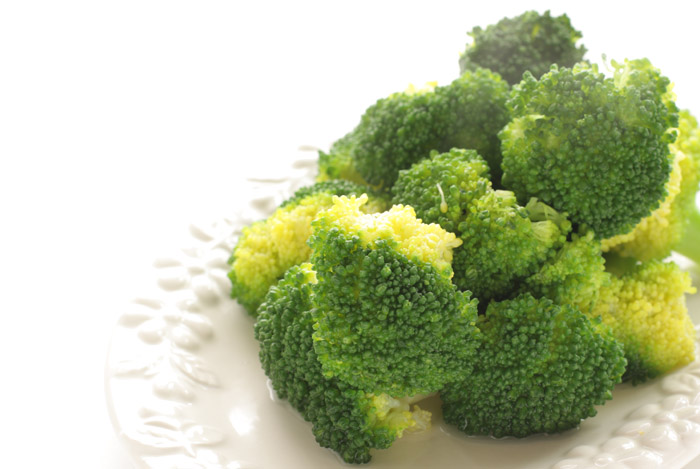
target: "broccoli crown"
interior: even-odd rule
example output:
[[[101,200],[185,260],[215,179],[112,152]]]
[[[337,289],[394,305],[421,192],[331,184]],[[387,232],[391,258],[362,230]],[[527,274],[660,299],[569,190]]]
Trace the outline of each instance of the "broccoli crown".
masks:
[[[567,219],[549,208],[543,209],[543,204],[533,199],[526,207],[519,206],[513,193],[509,191],[490,191],[474,201],[466,210],[466,217],[458,226],[457,234],[464,243],[455,250],[453,263],[454,273],[454,283],[462,290],[470,290],[481,301],[510,295],[513,283],[520,279],[532,275],[566,240],[570,225]]]
[[[485,29],[476,26],[468,35],[473,39],[459,59],[461,72],[479,67],[488,68],[498,73],[511,85],[520,81],[525,71],[530,71],[534,76],[538,77],[547,72],[553,63],[565,67],[570,67],[582,60],[586,50],[585,46],[575,44],[582,38],[581,33],[573,28],[567,15],[552,17],[549,11],[541,15],[533,10],[513,18],[505,18]]]
[[[554,67],[538,80],[528,73],[519,85],[514,86],[508,105],[513,118],[500,133],[503,156],[503,186],[513,190],[522,201],[535,196],[560,211],[567,212],[573,223],[590,227],[601,239],[629,231],[644,217],[657,207],[666,194],[666,185],[671,169],[668,145],[674,141],[675,133],[671,131],[678,123],[677,109],[670,93],[670,83],[645,59],[617,64],[614,78],[606,78],[593,66],[579,64],[571,68]]]
[[[318,168],[319,172],[316,179],[317,182],[340,179],[346,180],[369,186],[369,185],[356,169],[353,154],[354,136],[352,131],[340,139],[333,143],[328,153],[319,150]]]
[[[605,324],[609,325],[615,336],[624,346],[629,366],[623,379],[638,383],[689,363],[694,360],[694,343],[695,333],[693,324],[687,312],[685,293],[695,293],[688,273],[682,271],[675,263],[653,260],[636,265],[620,276],[612,276],[610,285],[603,287],[595,307],[590,314],[591,317],[600,316]]]
[[[266,295],[268,289],[280,279],[288,268],[308,260],[311,251],[306,243],[311,233],[311,222],[318,212],[332,205],[332,196],[339,194],[360,194],[368,192],[368,188],[346,181],[329,181],[302,188],[286,201],[269,217],[244,228],[230,259],[231,268],[229,275],[232,285],[231,296],[239,301],[252,316]],[[379,211],[385,208],[387,201],[381,197],[373,197],[372,202],[365,205],[365,209]]]
[[[472,374],[464,382],[450,384],[441,391],[444,420],[455,425],[468,434],[524,437],[531,434],[558,432],[577,426],[581,420],[596,414],[595,405],[599,405],[611,398],[611,389],[620,381],[625,365],[622,348],[601,324],[592,321],[570,305],[558,305],[545,298],[537,300],[527,293],[514,299],[489,304],[485,315],[478,318],[477,326],[483,335]]]
[[[396,180],[399,171],[428,156],[432,150],[446,151],[454,147],[476,149],[500,175],[500,145],[497,134],[508,121],[508,115],[505,104],[509,90],[507,83],[497,75],[487,70],[480,69],[466,73],[446,86],[396,93],[378,101],[366,110],[359,123],[352,133],[352,137],[337,146],[337,151],[346,152],[350,146],[354,169],[370,184],[388,191]]]
[[[642,261],[666,258],[682,238],[689,219],[689,214],[695,207],[695,197],[700,179],[700,132],[696,120],[687,110],[679,112],[678,136],[676,142],[670,145],[673,162],[672,171],[666,186],[667,195],[659,207],[637,224],[631,232],[619,235],[603,240],[603,251],[613,251],[624,257],[632,257]]]
[[[573,306],[584,313],[590,312],[596,303],[600,288],[610,284],[610,274],[605,271],[605,260],[602,254],[600,241],[595,238],[593,232],[589,231],[583,235],[573,234],[571,241],[566,242],[554,257],[550,259],[534,274],[523,281],[519,290],[523,292],[528,292],[537,297],[546,297],[558,304],[568,304]]]
[[[310,240],[312,251],[311,261],[317,273],[318,283],[314,285],[315,301],[314,317],[318,324],[314,335],[316,353],[327,377],[336,377],[363,391],[384,393],[394,396],[408,396],[435,392],[447,381],[459,379],[469,371],[474,354],[475,336],[476,301],[470,299],[469,293],[458,292],[451,282],[451,249],[460,243],[452,233],[447,233],[437,225],[426,225],[417,220],[411,207],[396,206],[383,214],[364,215],[359,210],[367,197],[358,198],[336,197],[334,207],[320,214],[314,222],[314,233]]]
[[[492,188],[488,178],[489,170],[488,166],[475,150],[453,149],[446,153],[431,152],[431,157],[416,163],[408,169],[401,170],[392,190],[394,204],[404,204],[412,206],[420,218],[427,223],[437,223],[448,232],[455,232],[464,218],[464,210],[469,207],[473,200],[482,196]]]
[[[303,264],[289,269],[281,281],[270,289],[260,309],[255,328],[255,335],[260,344],[260,361],[278,396],[289,401],[312,426],[312,431],[321,446],[333,449],[348,463],[365,463],[371,459],[370,450],[374,448],[387,448],[407,430],[418,430],[429,425],[430,414],[415,406],[411,412],[407,400],[393,398],[387,395],[366,393],[355,389],[336,379],[325,377],[315,353],[313,337],[314,321],[310,312],[313,307],[312,286],[317,280],[310,264]]]

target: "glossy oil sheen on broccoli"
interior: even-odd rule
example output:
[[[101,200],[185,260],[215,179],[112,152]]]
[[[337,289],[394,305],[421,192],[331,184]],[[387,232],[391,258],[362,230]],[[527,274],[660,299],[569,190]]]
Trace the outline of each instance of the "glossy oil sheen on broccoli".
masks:
[[[311,233],[311,222],[316,216],[318,212],[332,205],[332,196],[342,194],[361,194],[368,191],[367,187],[341,180],[317,183],[311,186],[299,189],[290,199],[286,201],[267,219],[256,222],[245,228],[230,258],[231,269],[229,274],[232,284],[231,296],[236,299],[253,315],[270,287],[278,281],[290,267],[308,260],[310,250],[306,243]],[[366,210],[380,211],[386,207],[386,203],[382,197],[373,197],[372,201],[364,206]]]
[[[315,321],[312,317],[312,286],[317,280],[310,264],[304,264],[291,268],[280,282],[271,288],[260,308],[254,333],[260,344],[260,361],[279,398],[288,400],[312,426],[312,432],[321,446],[333,449],[348,463],[367,463],[371,457],[370,450],[387,448],[406,431],[423,429],[430,424],[430,414],[415,405],[411,410],[407,399],[396,399],[387,395],[367,393],[356,389],[334,378],[327,378],[322,371],[321,366],[315,355],[313,335]]]
[[[476,305],[467,293],[457,291],[451,282],[452,271],[450,263],[453,247],[460,244],[454,235],[433,224],[429,226],[416,219],[412,207],[395,206],[382,214],[363,214],[360,209],[368,198],[336,197],[332,208],[322,213],[313,224],[314,230],[310,243],[312,250],[311,259],[319,282],[314,287],[316,307],[313,312],[318,325],[314,335],[316,352],[327,376],[337,378],[365,391],[386,393],[395,396],[435,393],[446,382],[459,379],[469,372],[474,358]]]
[[[513,118],[500,134],[503,156],[503,185],[515,192],[520,200],[536,197],[560,211],[568,213],[573,224],[589,226],[601,239],[628,232],[644,217],[657,207],[666,194],[666,185],[671,169],[668,145],[674,141],[675,133],[671,130],[678,125],[677,109],[670,93],[669,80],[646,60],[635,60],[616,65],[615,77],[605,78],[594,66],[577,65],[572,68],[554,67],[538,80],[529,74],[514,88],[508,104]]]
[[[621,346],[613,339],[606,327],[591,321],[576,309],[567,305],[560,306],[545,298],[538,300],[527,293],[512,300],[491,303],[484,316],[480,316],[477,325],[483,336],[473,373],[463,382],[448,385],[441,392],[444,419],[469,435],[479,435],[524,437],[532,434],[560,432],[577,426],[582,420],[596,414],[595,407],[610,399],[613,386],[620,381],[626,363]]]
[[[553,17],[548,10],[541,15],[533,10],[513,18],[505,18],[496,23],[485,28],[475,27],[469,34],[472,40],[460,58],[460,67],[462,72],[479,67],[488,68],[498,73],[511,85],[520,82],[525,71],[529,71],[533,76],[538,77],[547,72],[552,64],[567,67],[571,67],[582,60],[586,50],[582,45],[577,46],[577,42],[581,39],[581,33],[573,28],[567,15]]]

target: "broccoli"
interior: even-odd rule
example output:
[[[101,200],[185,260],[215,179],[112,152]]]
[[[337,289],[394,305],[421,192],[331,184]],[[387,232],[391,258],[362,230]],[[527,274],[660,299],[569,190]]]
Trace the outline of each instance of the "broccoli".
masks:
[[[356,128],[336,143],[330,153],[321,157],[322,175],[358,174],[367,183],[387,192],[394,183],[399,171],[428,156],[431,150],[446,151],[454,147],[474,149],[488,161],[494,177],[500,174],[500,144],[497,134],[508,121],[508,115],[505,104],[509,91],[508,85],[496,74],[484,69],[477,69],[466,73],[445,87],[434,84],[425,89],[410,89],[379,100],[367,109]]]
[[[688,273],[682,271],[675,263],[652,260],[647,262],[634,264],[631,269],[619,275],[612,275],[610,284],[602,287],[596,305],[588,315],[592,317],[601,317],[604,324],[609,325],[615,337],[623,344],[628,362],[628,367],[624,379],[633,383],[639,383],[694,361],[694,343],[695,333],[693,324],[687,312],[685,293],[695,293]]]
[[[565,217],[534,199],[525,207],[519,206],[512,191],[493,190],[483,161],[475,151],[454,149],[447,153],[440,154],[433,152],[431,158],[416,163],[409,169],[401,171],[393,189],[393,202],[413,206],[418,216],[426,223],[439,223],[443,228],[456,234],[462,241],[462,245],[455,248],[453,265],[454,275],[453,281],[460,290],[469,290],[486,305],[486,300],[510,295],[514,281],[531,275],[565,240],[571,225]]]
[[[700,219],[695,202],[695,197],[700,179],[700,131],[696,120],[687,109],[679,112],[678,138],[670,147],[673,158],[673,168],[667,186],[668,195],[657,209],[639,223],[631,232],[603,240],[603,250],[614,252],[625,257],[630,257],[643,261],[654,259],[662,259],[668,256],[673,248],[700,263],[700,250],[698,250],[698,239],[700,239]]]
[[[469,435],[480,435],[525,437],[531,434],[559,432],[577,426],[581,420],[596,414],[595,405],[603,404],[612,397],[611,390],[620,380],[625,368],[625,361],[621,345],[611,337],[610,331],[598,321],[592,321],[572,306],[556,304],[545,298],[537,300],[527,293],[514,299],[490,303],[484,316],[480,316],[477,325],[483,336],[477,355],[473,372],[462,382],[448,384],[441,392],[444,419]]]
[[[522,281],[518,290],[523,293],[527,292],[538,298],[546,297],[558,304],[569,304],[586,314],[590,313],[595,306],[598,298],[600,289],[610,284],[610,274],[606,270],[606,261],[602,254],[600,240],[596,240],[592,230],[584,234],[573,233],[571,240],[566,242],[556,254],[543,265],[536,273]]]
[[[528,11],[514,18],[504,18],[494,25],[490,25],[485,28],[475,27],[469,34],[472,40],[460,58],[460,68],[462,72],[479,67],[488,68],[498,73],[511,85],[519,82],[527,70],[537,78],[547,72],[552,64],[567,67],[571,67],[582,60],[587,48],[575,45],[582,37],[580,32],[574,29],[567,15],[552,17],[549,11],[541,15],[534,11]]]
[[[319,211],[331,206],[333,194],[361,194],[368,191],[367,187],[362,186],[345,181],[329,181],[319,183],[300,189],[268,218],[244,228],[230,259],[231,268],[229,275],[232,285],[231,296],[239,301],[249,313],[253,315],[270,287],[280,279],[288,268],[308,260],[310,252],[306,242],[311,233],[311,222]],[[381,197],[373,197],[372,202],[365,205],[365,211],[380,211],[386,208],[386,201]]]
[[[260,344],[260,358],[262,366],[278,396],[289,401],[312,426],[312,431],[321,446],[333,449],[348,463],[365,463],[370,460],[372,448],[387,448],[406,431],[425,429],[430,423],[430,414],[416,406],[409,410],[410,399],[398,399],[382,394],[376,394],[360,391],[335,378],[326,378],[315,353],[312,335],[314,330],[312,287],[316,280],[311,264],[302,264],[291,268],[277,285],[271,287],[260,309],[255,326],[255,335]]]
[[[568,213],[573,224],[589,226],[601,239],[630,231],[644,217],[657,207],[666,194],[666,183],[672,170],[668,146],[676,138],[673,129],[678,125],[678,113],[670,89],[670,81],[645,59],[616,64],[614,77],[606,78],[593,66],[579,64],[569,68],[555,66],[538,80],[527,72],[522,82],[514,87],[508,103],[513,118],[499,134],[502,144],[503,185],[517,194],[521,201],[536,197],[557,210]]]
[[[318,281],[314,286],[315,351],[327,377],[335,377],[364,392],[383,393],[393,396],[407,396],[434,393],[447,382],[460,379],[470,371],[476,345],[474,323],[477,313],[476,301],[470,299],[470,294],[457,291],[450,280],[452,273],[451,263],[452,249],[461,242],[435,224],[427,225],[417,219],[411,207],[395,206],[389,211],[378,214],[363,214],[360,209],[367,201],[367,196],[358,197],[335,197],[333,207],[321,213],[313,223],[313,234],[309,242],[312,249],[310,261],[314,266]]]
[[[356,169],[352,153],[353,143],[353,133],[351,132],[335,142],[333,144],[328,152],[319,151],[318,169],[317,182],[340,179],[349,181],[368,186],[369,185]]]

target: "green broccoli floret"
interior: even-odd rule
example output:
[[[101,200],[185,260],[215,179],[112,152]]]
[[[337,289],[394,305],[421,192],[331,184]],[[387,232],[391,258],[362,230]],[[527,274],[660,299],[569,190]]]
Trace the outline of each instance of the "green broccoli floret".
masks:
[[[596,304],[589,316],[602,318],[602,322],[611,328],[615,337],[623,344],[628,362],[628,367],[623,379],[638,383],[692,362],[694,358],[694,348],[695,330],[687,311],[685,294],[694,293],[689,274],[680,270],[676,263],[653,260],[644,263],[634,264],[631,269],[618,275],[612,275],[610,284],[602,287]]]
[[[289,401],[312,426],[312,431],[321,446],[333,449],[348,463],[366,463],[371,459],[370,449],[388,448],[403,432],[428,428],[431,414],[415,406],[409,411],[410,398],[395,399],[387,395],[367,393],[353,388],[340,380],[326,377],[316,356],[312,337],[315,322],[311,313],[313,307],[312,286],[317,280],[310,264],[303,264],[289,269],[283,279],[269,290],[264,302],[260,307],[254,333],[260,344],[260,361],[278,396]]]
[[[447,153],[431,152],[430,157],[415,164],[410,169],[400,170],[398,179],[392,189],[392,203],[411,205],[416,212],[417,216],[427,223],[437,223],[448,232],[456,232],[459,225],[464,219],[465,212],[473,201],[491,190],[492,185],[489,179],[489,167],[475,150],[452,149]]]
[[[695,201],[700,175],[700,132],[697,121],[686,109],[679,113],[678,137],[676,141],[669,146],[673,157],[673,168],[666,187],[668,195],[657,209],[644,219],[630,232],[603,240],[603,250],[613,252],[625,257],[630,257],[643,261],[666,258],[672,249],[682,253],[696,262],[700,264],[700,217]]]
[[[630,231],[644,217],[650,214],[664,198],[671,168],[668,146],[676,138],[672,128],[678,125],[678,113],[670,92],[670,81],[644,59],[617,64],[614,78],[605,78],[594,66],[576,65],[571,69],[554,67],[538,80],[526,73],[524,80],[514,87],[508,105],[513,118],[500,134],[503,156],[503,185],[517,194],[520,201],[535,197],[558,210],[568,213],[573,224],[589,226],[601,239]]]
[[[229,275],[232,285],[231,295],[253,316],[263,299],[268,289],[282,277],[288,268],[308,260],[311,251],[306,243],[311,233],[311,222],[318,212],[331,206],[333,196],[343,194],[361,194],[369,191],[367,187],[344,181],[327,181],[299,189],[290,199],[286,201],[269,217],[244,228],[230,259],[231,268]],[[366,211],[380,211],[386,208],[387,202],[382,196],[373,196],[372,202],[364,206]]]
[[[508,191],[493,190],[482,159],[472,150],[454,150],[441,154],[433,152],[431,158],[416,163],[410,169],[401,171],[393,190],[393,203],[410,204],[425,223],[438,223],[445,229],[455,233],[462,241],[462,245],[455,248],[453,264],[454,276],[453,281],[460,290],[470,291],[485,304],[488,299],[509,297],[513,290],[513,282],[531,275],[565,242],[570,226],[567,218],[534,199],[525,207],[519,206],[513,193]]]
[[[500,174],[500,144],[497,134],[508,121],[508,115],[505,104],[509,91],[508,85],[496,74],[487,70],[480,69],[466,73],[446,86],[432,85],[425,89],[411,89],[379,100],[366,110],[359,123],[352,133],[339,141],[329,155],[323,156],[322,168],[325,173],[339,174],[341,170],[328,169],[335,166],[353,168],[368,184],[388,191],[396,180],[399,171],[428,156],[431,150],[446,151],[454,147],[474,149],[487,160],[493,172]],[[342,154],[334,157],[334,151]]]
[[[576,426],[584,419],[596,414],[595,405],[600,405],[612,397],[611,392],[615,384],[620,382],[626,364],[621,346],[612,337],[606,327],[591,320],[570,305],[560,306],[545,298],[537,300],[527,293],[512,300],[490,303],[484,316],[480,316],[477,325],[483,336],[473,372],[465,381],[448,385],[441,392],[444,419],[469,435],[481,435],[526,437],[531,434],[560,432]]]
[[[318,282],[314,287],[316,307],[313,312],[317,325],[314,335],[316,353],[327,377],[335,377],[362,391],[384,393],[394,396],[407,396],[437,392],[446,382],[460,379],[469,371],[474,358],[476,303],[469,294],[457,291],[450,281],[452,248],[460,244],[454,235],[433,224],[427,225],[417,219],[411,207],[395,206],[387,212],[376,214],[363,214],[360,209],[367,199],[364,195],[359,198],[336,197],[332,208],[321,213],[313,223],[314,231],[309,243],[313,251],[310,260],[317,274]]]
[[[368,186],[369,185],[356,169],[353,155],[354,135],[351,131],[350,133],[333,143],[328,153],[319,150],[318,171],[319,171],[316,180],[317,182],[340,179],[345,180]]]
[[[582,60],[587,48],[575,45],[582,37],[580,32],[574,29],[567,15],[552,17],[549,11],[541,15],[533,10],[513,18],[504,18],[494,25],[490,25],[485,28],[475,27],[469,34],[472,40],[460,58],[460,68],[462,72],[479,67],[488,68],[498,73],[511,85],[520,82],[525,71],[530,71],[533,76],[538,77],[547,72],[552,64],[567,67],[571,67]]]
[[[590,231],[582,235],[573,234],[571,240],[566,242],[554,257],[550,259],[533,275],[525,279],[520,286],[520,292],[527,292],[538,298],[546,297],[558,304],[569,304],[586,314],[591,312],[597,301],[600,289],[610,284],[610,274],[605,270],[606,263],[601,251],[601,242],[595,238],[594,233]]]

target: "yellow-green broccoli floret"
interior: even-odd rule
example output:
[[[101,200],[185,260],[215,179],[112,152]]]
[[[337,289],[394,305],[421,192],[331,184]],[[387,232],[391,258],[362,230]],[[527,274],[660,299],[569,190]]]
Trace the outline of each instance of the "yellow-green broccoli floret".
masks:
[[[552,63],[569,68],[582,60],[587,48],[576,45],[581,38],[581,33],[573,28],[567,15],[553,17],[548,10],[543,15],[531,10],[513,18],[505,18],[485,29],[476,26],[468,35],[473,39],[459,59],[462,72],[479,67],[488,68],[498,73],[511,85],[519,82],[526,70],[536,77],[548,72]]]
[[[566,242],[554,257],[550,259],[533,275],[525,279],[520,286],[520,292],[528,292],[536,297],[546,297],[558,304],[568,304],[573,306],[584,313],[589,313],[595,305],[601,288],[610,284],[610,273],[605,271],[606,263],[601,251],[601,241],[594,238],[594,233],[590,231],[582,235],[573,233],[571,240]]]
[[[319,282],[313,286],[315,296],[314,317],[318,324],[314,334],[316,354],[327,377],[334,377],[366,392],[383,393],[395,396],[408,396],[435,392],[446,382],[460,379],[470,370],[475,346],[473,323],[477,316],[476,303],[469,294],[457,291],[450,281],[452,249],[461,243],[454,235],[433,224],[427,225],[416,219],[413,209],[407,206],[395,206],[387,212],[376,214],[363,214],[360,209],[367,199],[364,195],[360,198],[336,197],[332,208],[324,212],[313,222],[314,232],[310,240],[311,258]]]
[[[650,214],[664,198],[671,167],[668,145],[675,140],[674,128],[678,125],[678,113],[670,92],[670,81],[645,59],[616,64],[615,77],[606,78],[593,66],[579,64],[571,68],[554,67],[538,80],[527,73],[522,82],[514,87],[508,105],[513,118],[500,134],[503,156],[503,185],[516,193],[521,201],[536,197],[559,211],[568,213],[573,224],[589,226],[601,239],[630,231],[642,218]]]
[[[410,407],[412,398],[396,398],[383,394],[376,394],[360,391],[337,379],[325,377],[315,353],[313,335],[315,322],[311,313],[313,307],[312,286],[317,280],[311,264],[303,264],[291,268],[280,282],[271,288],[260,308],[255,328],[255,335],[260,344],[260,361],[278,396],[289,401],[312,426],[312,432],[321,446],[330,448],[338,453],[347,463],[367,463],[371,457],[370,450],[388,447],[405,432],[426,429],[430,424],[430,413],[416,406]]]
[[[328,152],[319,151],[318,169],[317,182],[325,181],[341,179],[369,186],[369,185],[356,169],[352,151],[354,143],[352,132],[333,143],[333,144]]]
[[[286,201],[269,217],[244,228],[230,259],[231,269],[229,274],[232,284],[231,296],[239,301],[249,313],[253,315],[270,287],[278,281],[290,267],[308,260],[310,253],[307,241],[311,233],[311,223],[318,213],[332,205],[332,196],[342,194],[361,194],[368,191],[367,187],[344,181],[330,181],[315,184],[298,190],[290,199]],[[363,208],[368,211],[380,211],[386,208],[387,202],[382,196],[376,196]]]
[[[479,69],[466,73],[446,86],[434,86],[424,89],[395,93],[378,101],[367,109],[356,128],[333,147],[340,156],[334,156],[332,152],[322,157],[323,172],[336,174],[335,166],[352,169],[351,173],[355,171],[370,185],[389,191],[396,179],[399,171],[428,156],[432,150],[447,151],[454,147],[477,150],[489,163],[494,177],[500,176],[500,145],[497,134],[509,119],[505,104],[509,91],[507,83],[496,74],[487,70]]]
[[[526,293],[514,299],[489,304],[485,316],[480,316],[477,325],[483,335],[472,374],[463,382],[450,384],[441,391],[444,419],[469,435],[480,435],[525,437],[532,434],[560,432],[577,426],[584,419],[596,415],[596,407],[612,397],[611,392],[616,383],[620,382],[626,364],[621,346],[599,322],[592,321],[570,305],[557,305],[545,297],[538,300]]]
[[[679,112],[678,136],[676,141],[669,146],[673,157],[673,168],[666,188],[668,195],[657,209],[639,223],[631,232],[603,240],[603,251],[613,251],[624,257],[630,257],[643,261],[666,258],[673,248],[700,263],[700,219],[695,201],[700,175],[700,131],[696,120],[687,109]]]
[[[612,275],[610,285],[602,287],[596,307],[588,314],[592,317],[600,316],[605,324],[609,325],[614,335],[624,346],[628,364],[624,379],[637,383],[672,370],[694,361],[694,343],[695,333],[693,324],[687,312],[685,294],[694,293],[689,274],[680,270],[676,263],[653,260],[635,266],[620,276]]]

